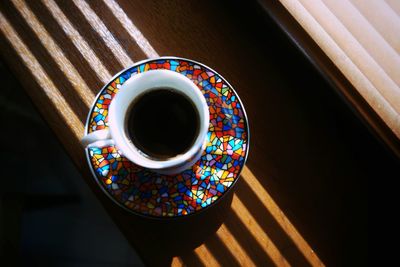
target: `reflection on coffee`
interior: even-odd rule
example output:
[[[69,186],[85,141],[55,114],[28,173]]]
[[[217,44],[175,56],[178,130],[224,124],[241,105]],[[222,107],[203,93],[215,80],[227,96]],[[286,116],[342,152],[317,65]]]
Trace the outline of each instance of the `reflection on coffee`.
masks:
[[[131,104],[127,125],[127,130],[129,137],[135,146],[144,154],[153,159],[160,160],[165,160],[184,153],[193,145],[198,134],[199,126],[199,115],[194,105],[190,99],[180,93],[169,88],[156,88],[138,97],[136,101]]]

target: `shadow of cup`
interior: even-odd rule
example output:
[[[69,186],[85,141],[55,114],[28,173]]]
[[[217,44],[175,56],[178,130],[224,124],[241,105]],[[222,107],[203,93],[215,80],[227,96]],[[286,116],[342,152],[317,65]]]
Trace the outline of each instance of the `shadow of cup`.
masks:
[[[129,221],[128,225],[132,231],[132,235],[136,239],[135,244],[141,244],[139,247],[135,246],[142,256],[145,263],[151,265],[162,265],[169,264],[174,256],[181,256],[190,253],[197,247],[203,244],[208,238],[212,237],[222,224],[229,213],[235,186],[215,203],[200,212],[184,217],[165,219],[157,219],[133,215],[126,217]]]

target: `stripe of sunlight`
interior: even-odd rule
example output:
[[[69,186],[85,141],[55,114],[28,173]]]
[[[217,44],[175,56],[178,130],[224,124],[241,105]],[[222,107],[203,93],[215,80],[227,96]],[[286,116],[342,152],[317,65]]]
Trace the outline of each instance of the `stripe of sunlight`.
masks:
[[[12,0],[13,4],[20,13],[25,20],[33,31],[38,37],[43,46],[47,49],[51,56],[69,80],[87,107],[90,107],[94,99],[94,95],[89,88],[86,83],[73,65],[66,57],[60,48],[55,42],[46,30],[26,4],[24,0]]]
[[[31,52],[23,42],[17,33],[10,24],[1,11],[0,12],[0,29],[8,40],[10,44],[30,71],[36,81],[41,87],[52,102],[54,106],[56,106],[63,111],[58,113],[60,114],[74,133],[75,137],[80,139],[84,129],[82,123],[73,111],[73,110],[50,78],[46,73],[40,64]]]
[[[200,245],[202,246],[197,247],[194,251],[198,256],[201,262],[206,266],[220,266],[220,265],[217,260],[214,256],[205,245]]]
[[[249,187],[253,189],[253,191],[256,195],[260,202],[271,214],[280,226],[291,239],[299,250],[304,256],[307,260],[312,266],[324,266],[323,262],[321,261],[309,245],[286,216],[269,194],[250,170],[250,169],[245,166],[241,174],[245,183],[247,183]]]
[[[73,0],[74,3],[80,10],[94,30],[100,35],[104,42],[110,49],[118,61],[126,68],[134,64],[132,60],[127,54],[126,52],[120,45],[106,26],[91,8],[84,0]]]
[[[177,257],[173,257],[172,261],[171,262],[171,267],[181,267],[185,266],[181,258]]]
[[[159,55],[140,31],[132,22],[123,10],[118,4],[115,0],[102,0],[108,7],[115,17],[123,26],[132,38],[138,45],[145,54],[149,58],[159,57]]]
[[[238,262],[239,262],[240,266],[256,266],[256,265],[245,251],[232,233],[225,224],[222,224],[220,228],[218,229],[216,233],[222,242],[228,246],[231,252],[235,257]]]
[[[103,83],[107,83],[111,77],[111,75],[106,68],[102,63],[88,44],[74,27],[59,7],[54,0],[42,0],[42,2],[48,9],[54,18],[58,23],[65,33],[68,36],[75,46],[84,57],[98,77]]]
[[[279,250],[250,213],[246,207],[235,194],[232,201],[232,211],[235,212],[240,221],[246,226],[250,225],[252,226],[247,228],[255,239],[272,260],[277,266],[290,266],[290,265],[285,258],[280,252]]]
[[[205,245],[200,245],[202,246],[197,247],[194,251],[198,257],[198,258],[202,264],[202,265],[207,266],[221,266],[221,265]],[[177,257],[173,257],[171,263],[171,267],[178,267],[187,266],[184,262],[181,257],[175,256]]]

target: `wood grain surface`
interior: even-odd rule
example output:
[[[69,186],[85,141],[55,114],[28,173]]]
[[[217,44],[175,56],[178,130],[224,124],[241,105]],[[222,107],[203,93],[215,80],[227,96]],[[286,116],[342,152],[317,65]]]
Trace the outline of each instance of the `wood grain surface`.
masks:
[[[365,199],[363,178],[372,170],[354,156],[355,150],[363,146],[353,135],[335,131],[346,131],[347,127],[370,138],[368,132],[352,120],[345,125],[349,111],[331,91],[330,87],[268,18],[257,4],[225,1],[139,1],[109,0],[87,1],[80,0],[66,1],[44,0],[36,1],[12,0],[0,2],[1,56],[15,74],[76,165],[111,217],[148,265],[201,266],[323,266],[325,261],[337,267],[347,259],[347,246],[362,244],[357,258],[363,255],[364,203],[360,202],[359,216],[353,222],[361,224],[348,227],[340,220],[352,212],[353,208],[343,208],[346,200],[342,196],[353,195],[359,199]],[[118,208],[104,195],[91,176],[80,143],[87,114],[95,95],[103,85],[115,73],[139,60],[159,55],[171,55],[189,58],[205,63],[215,69],[231,82],[244,102],[249,118],[252,137],[248,163],[243,171],[235,192],[225,197],[221,203],[203,213],[183,220],[173,220],[166,223],[132,216]],[[363,238],[352,239],[343,247],[347,233],[353,230]]]

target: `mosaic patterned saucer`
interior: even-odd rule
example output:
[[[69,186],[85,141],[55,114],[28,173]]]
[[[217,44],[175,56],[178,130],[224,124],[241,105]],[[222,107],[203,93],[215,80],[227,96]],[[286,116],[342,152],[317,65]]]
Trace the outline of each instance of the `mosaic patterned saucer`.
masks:
[[[219,200],[236,182],[247,158],[249,138],[247,120],[243,106],[234,89],[218,73],[202,64],[190,60],[171,57],[164,57],[140,62],[116,75],[100,92],[89,114],[86,126],[86,133],[108,128],[107,116],[110,103],[122,84],[133,76],[143,72],[159,69],[165,69],[177,72],[191,79],[198,87],[204,95],[209,106],[210,114],[210,123],[206,148],[201,157],[192,167],[179,174],[172,176],[161,175],[136,165],[120,154],[117,148],[113,146],[88,148],[86,152],[89,164],[96,180],[105,193],[120,206],[133,213],[152,217],[179,217],[196,213],[208,207]]]

